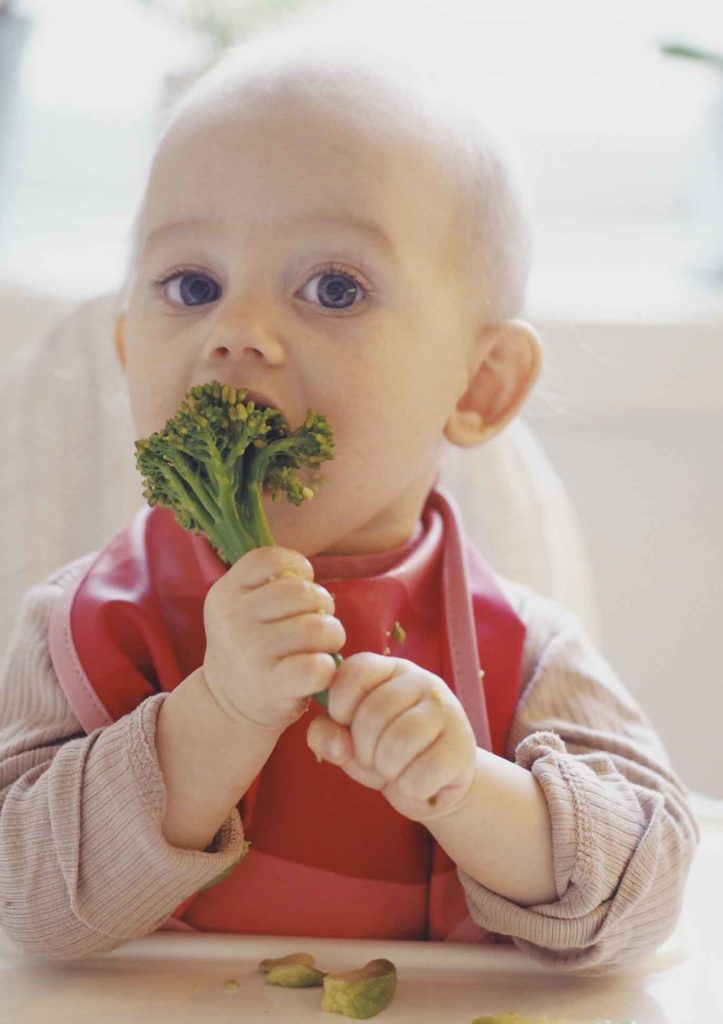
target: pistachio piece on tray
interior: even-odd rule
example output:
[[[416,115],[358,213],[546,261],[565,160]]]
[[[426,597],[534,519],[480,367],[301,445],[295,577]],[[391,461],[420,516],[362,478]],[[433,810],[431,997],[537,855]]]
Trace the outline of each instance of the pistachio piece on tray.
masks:
[[[294,988],[320,987],[326,975],[313,967],[302,964],[291,964],[289,965],[276,967],[267,972],[265,978],[266,984]]]
[[[279,958],[273,959],[269,958],[262,960],[259,964],[259,970],[265,974],[277,967],[281,967],[292,964],[301,964],[309,967],[313,966],[315,959],[313,955],[303,952],[299,952]]]
[[[322,1010],[336,1012],[355,1019],[364,1019],[374,1016],[387,1006],[392,1000],[396,986],[396,969],[391,961],[384,959],[374,959],[359,969],[336,973],[327,974],[323,981],[324,988],[321,1005]]]
[[[260,971],[266,975],[265,980],[267,984],[295,988],[317,987],[322,985],[324,973],[314,968],[314,956],[301,952],[276,959],[263,959],[259,965]]]

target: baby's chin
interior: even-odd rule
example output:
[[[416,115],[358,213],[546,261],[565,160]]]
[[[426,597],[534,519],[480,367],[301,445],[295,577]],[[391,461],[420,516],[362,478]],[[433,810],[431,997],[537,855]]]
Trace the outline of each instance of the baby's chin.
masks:
[[[328,515],[320,507],[316,496],[296,507],[281,494],[275,502],[267,493],[264,502],[269,529],[277,545],[299,552],[306,557],[312,557],[323,552],[333,541],[334,532],[333,523]]]
[[[351,514],[342,514],[339,504],[316,497],[296,507],[281,496],[276,503],[269,498],[266,505],[269,528],[277,545],[299,552],[308,558],[323,555],[337,556],[369,554],[394,549],[411,538],[417,523],[405,531],[397,520],[383,513],[370,513],[368,519],[363,519],[363,510],[357,506]]]
[[[282,496],[275,502],[268,496],[265,505],[269,529],[277,545],[299,552],[308,558],[326,554],[341,555],[367,553],[375,548],[361,523],[352,523],[349,516],[341,514],[335,501],[326,501],[316,493],[315,497],[296,506]]]

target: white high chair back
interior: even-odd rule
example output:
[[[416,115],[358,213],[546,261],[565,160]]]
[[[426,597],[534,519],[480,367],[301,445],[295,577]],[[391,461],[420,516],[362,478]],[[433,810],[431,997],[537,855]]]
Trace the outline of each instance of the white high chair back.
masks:
[[[0,292],[0,407],[3,411],[4,457],[0,462],[0,525],[4,548],[0,564],[0,652],[5,651],[23,592],[62,564],[100,547],[122,528],[142,502],[142,489],[133,458],[134,435],[123,375],[112,344],[117,298],[112,292],[79,304],[32,292],[6,288]],[[440,479],[458,498],[469,532],[492,568],[574,609],[593,635],[597,632],[596,614],[588,564],[577,521],[563,485],[526,423],[518,419],[493,441],[475,451],[450,450]]]

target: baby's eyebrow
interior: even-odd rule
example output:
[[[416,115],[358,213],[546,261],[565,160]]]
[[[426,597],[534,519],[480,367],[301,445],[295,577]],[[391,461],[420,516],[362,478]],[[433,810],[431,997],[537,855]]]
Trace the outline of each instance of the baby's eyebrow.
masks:
[[[193,227],[196,231],[208,231],[222,225],[222,220],[210,220],[207,218],[190,218],[182,220],[176,221],[161,225],[153,230],[147,237],[145,241],[144,247],[147,251],[159,244],[164,240],[166,236],[181,230],[186,230]]]
[[[313,214],[304,214],[290,219],[286,225],[286,229],[305,224],[319,224],[340,228],[350,228],[365,235],[368,241],[390,254],[394,254],[394,247],[391,241],[381,227],[372,221],[359,218],[342,216],[332,212],[320,211]],[[144,247],[147,252],[160,243],[169,235],[182,230],[193,228],[197,232],[210,231],[223,226],[222,220],[210,220],[206,218],[189,218],[157,226],[147,237]]]
[[[390,252],[394,252],[394,247],[391,241],[381,227],[372,221],[356,218],[343,216],[330,212],[321,211],[310,215],[303,215],[292,219],[288,224],[293,225],[299,223],[316,223],[339,227],[351,227],[367,235],[368,239]]]

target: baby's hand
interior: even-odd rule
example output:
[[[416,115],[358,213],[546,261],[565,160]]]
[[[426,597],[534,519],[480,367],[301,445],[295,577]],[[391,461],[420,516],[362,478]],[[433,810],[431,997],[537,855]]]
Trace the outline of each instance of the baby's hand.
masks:
[[[444,816],[457,808],[469,792],[475,773],[476,740],[464,709],[453,693],[440,678],[407,660],[363,652],[348,657],[338,668],[329,691],[328,716],[317,716],[308,728],[307,741],[315,755],[339,766],[353,779],[370,788],[379,789],[394,808],[412,821],[430,821]]]
[[[305,712],[311,695],[327,688],[337,668],[331,654],[339,650],[346,641],[343,625],[334,617],[334,603],[329,591],[313,582],[313,567],[300,553],[277,545],[252,550],[240,558],[210,589],[204,602],[204,619],[207,641],[203,669],[208,687],[230,717],[252,723],[267,731],[282,731]]]

